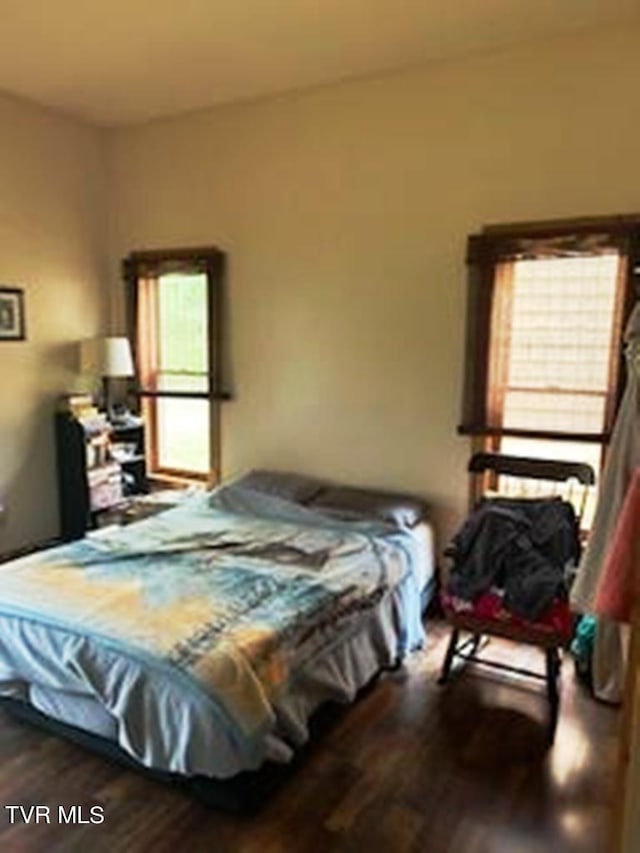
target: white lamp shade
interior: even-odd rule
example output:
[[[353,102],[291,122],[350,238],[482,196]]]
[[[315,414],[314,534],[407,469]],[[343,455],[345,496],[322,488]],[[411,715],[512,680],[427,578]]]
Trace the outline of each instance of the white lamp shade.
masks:
[[[134,375],[133,361],[129,341],[127,337],[106,337],[81,341],[81,367],[83,372],[90,373],[103,377],[129,377]]]

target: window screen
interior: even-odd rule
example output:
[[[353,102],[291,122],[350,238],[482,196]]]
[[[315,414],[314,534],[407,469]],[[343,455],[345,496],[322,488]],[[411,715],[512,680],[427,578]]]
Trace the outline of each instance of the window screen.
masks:
[[[492,381],[499,381],[504,374],[505,387],[496,392],[503,395],[502,426],[507,429],[523,429],[548,432],[581,433],[603,432],[613,360],[617,359],[617,351],[612,347],[620,264],[620,256],[613,254],[604,256],[514,261],[510,264],[512,281],[505,285],[511,291],[507,297],[511,304],[508,335],[509,343],[497,357],[506,359],[506,364],[498,369]],[[497,301],[505,297],[497,292]]]

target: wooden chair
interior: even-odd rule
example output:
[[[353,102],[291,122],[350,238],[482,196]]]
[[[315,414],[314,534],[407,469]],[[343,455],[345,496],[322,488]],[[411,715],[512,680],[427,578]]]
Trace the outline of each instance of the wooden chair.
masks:
[[[452,629],[442,668],[439,684],[446,684],[451,675],[455,658],[512,673],[545,681],[549,707],[548,744],[554,741],[560,705],[559,680],[561,664],[561,650],[570,644],[573,631],[573,620],[567,601],[556,599],[549,611],[536,621],[529,621],[509,613],[493,593],[484,593],[471,603],[457,608],[458,601],[444,591],[442,598],[443,608]],[[571,502],[580,521],[585,509],[589,487],[595,483],[594,470],[586,464],[484,453],[478,453],[471,458],[468,468],[471,478],[471,506],[484,496],[545,498],[560,497]],[[478,654],[482,638],[495,636],[539,647],[543,651],[546,663],[544,673],[510,665],[482,657]],[[469,635],[461,641],[462,633]]]

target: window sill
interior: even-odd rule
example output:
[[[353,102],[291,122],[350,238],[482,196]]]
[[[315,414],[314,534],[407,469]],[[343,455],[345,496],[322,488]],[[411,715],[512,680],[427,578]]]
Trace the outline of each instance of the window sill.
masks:
[[[151,491],[167,488],[175,488],[177,489],[198,486],[204,489],[207,487],[207,477],[203,475],[171,474],[162,472],[154,472],[147,475],[147,479],[149,483]]]

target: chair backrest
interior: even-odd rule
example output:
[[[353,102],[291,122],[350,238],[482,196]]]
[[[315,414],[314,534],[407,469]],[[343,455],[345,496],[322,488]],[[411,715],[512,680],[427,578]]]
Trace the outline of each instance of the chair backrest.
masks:
[[[589,464],[547,459],[541,459],[491,453],[475,453],[470,460],[467,468],[473,478],[472,496],[474,501],[489,491],[508,496],[548,497],[559,496],[572,503],[578,518],[582,518],[590,488],[595,484],[595,472]],[[527,481],[534,481],[535,487],[527,486]]]

